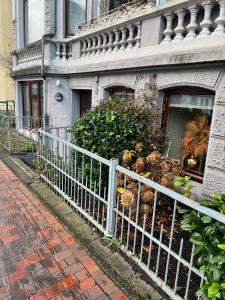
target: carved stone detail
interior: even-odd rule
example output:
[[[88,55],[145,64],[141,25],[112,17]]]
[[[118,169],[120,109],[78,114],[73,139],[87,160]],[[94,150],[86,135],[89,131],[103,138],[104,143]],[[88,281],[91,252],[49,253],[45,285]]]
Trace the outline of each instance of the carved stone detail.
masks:
[[[181,84],[187,85],[189,84],[198,86],[199,85],[207,87],[214,88],[220,73],[219,71],[214,71],[210,72],[206,71],[204,72],[180,72],[172,73],[174,72],[159,74],[157,77],[157,84],[158,88],[161,88],[169,86],[178,85],[183,85]]]
[[[215,106],[214,109],[213,121],[211,127],[212,134],[215,135],[225,137],[225,106]]]
[[[224,103],[225,105],[225,78],[223,83],[219,88],[216,94],[216,102],[219,103]]]
[[[55,32],[55,0],[45,0],[45,33],[48,34],[54,34]]]

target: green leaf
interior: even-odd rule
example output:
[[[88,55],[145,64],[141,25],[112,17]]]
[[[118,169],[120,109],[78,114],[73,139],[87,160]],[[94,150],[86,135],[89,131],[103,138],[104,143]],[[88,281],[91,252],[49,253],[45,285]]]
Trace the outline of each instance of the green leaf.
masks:
[[[216,246],[218,247],[218,248],[225,251],[225,244],[220,244]]]
[[[202,222],[206,224],[207,224],[211,223],[213,219],[210,217],[206,215],[205,215],[201,217]]]

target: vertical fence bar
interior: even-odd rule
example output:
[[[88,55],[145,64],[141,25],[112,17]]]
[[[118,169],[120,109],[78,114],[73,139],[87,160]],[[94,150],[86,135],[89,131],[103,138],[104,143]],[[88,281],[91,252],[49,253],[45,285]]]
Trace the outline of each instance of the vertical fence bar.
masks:
[[[116,168],[118,164],[118,160],[112,159],[111,161],[110,159],[109,172],[109,176],[108,181],[109,179],[108,186],[108,197],[107,212],[106,229],[104,233],[106,237],[112,237],[114,236],[115,228],[115,215],[114,208],[116,205],[116,201],[117,181],[117,173]]]

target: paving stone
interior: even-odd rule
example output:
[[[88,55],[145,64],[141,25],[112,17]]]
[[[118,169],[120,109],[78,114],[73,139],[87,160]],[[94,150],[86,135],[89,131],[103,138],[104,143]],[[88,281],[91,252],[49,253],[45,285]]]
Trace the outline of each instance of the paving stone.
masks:
[[[58,221],[47,208],[43,206],[39,199],[29,191],[23,183],[0,161],[0,269],[0,299],[9,300],[45,300],[50,299],[59,300],[68,299],[86,300],[101,299],[109,299],[107,292],[123,294],[102,271],[94,261],[72,236]],[[96,237],[91,230],[88,230],[86,225],[82,225],[82,229],[88,234],[92,235],[91,239],[95,239]],[[41,194],[44,186],[40,185],[39,193]],[[125,300],[122,298],[114,298],[118,300]],[[77,223],[83,224],[83,221]],[[56,207],[64,207],[59,205]]]

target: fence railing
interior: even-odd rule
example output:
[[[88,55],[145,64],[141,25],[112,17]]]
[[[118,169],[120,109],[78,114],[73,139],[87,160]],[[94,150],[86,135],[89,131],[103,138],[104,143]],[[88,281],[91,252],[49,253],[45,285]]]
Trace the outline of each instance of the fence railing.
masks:
[[[21,153],[25,152],[25,153],[29,152],[33,153],[36,152],[37,146],[37,136],[38,136],[37,132],[38,128],[43,127],[48,127],[51,123],[49,117],[16,117],[10,114],[0,114],[0,143],[5,149],[11,153]],[[19,127],[23,129],[15,129]]]
[[[11,116],[15,115],[15,102],[12,100],[7,100],[3,101],[0,101],[0,114],[11,115]]]
[[[178,211],[178,207],[187,208],[209,216],[225,225],[225,216],[185,197],[119,165],[117,160],[107,160],[97,155],[70,143],[70,138],[67,131],[63,133],[63,128],[39,130],[39,139],[38,160],[40,176],[57,194],[64,198],[66,202],[108,237],[114,237],[123,251],[139,265],[159,287],[173,299],[197,300],[196,291],[204,284],[205,276],[197,269],[197,258],[194,254],[195,246],[190,242],[188,233],[181,230],[180,223],[182,218]],[[118,188],[123,190],[122,195],[117,192]],[[67,139],[59,138],[66,133]]]

